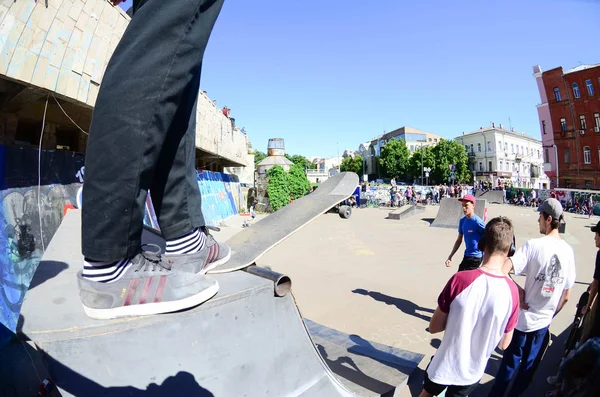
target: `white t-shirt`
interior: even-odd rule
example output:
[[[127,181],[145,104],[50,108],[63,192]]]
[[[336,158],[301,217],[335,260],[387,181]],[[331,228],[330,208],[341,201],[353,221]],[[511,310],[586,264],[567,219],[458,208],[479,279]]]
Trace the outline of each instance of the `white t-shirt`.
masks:
[[[508,277],[489,274],[480,269],[457,272],[448,282],[438,299],[438,305],[441,311],[448,313],[448,317],[444,336],[440,346],[427,369],[428,378],[438,384],[464,386],[474,384],[482,378],[489,358],[505,333],[512,331],[517,323],[519,308],[518,290],[516,284]]]
[[[563,290],[572,288],[576,279],[574,252],[571,246],[561,239],[546,236],[530,240],[516,252],[512,259],[516,276],[526,272],[525,291],[525,301],[530,308],[526,310],[520,310],[519,319],[516,329],[525,333],[539,330],[550,325],[553,316],[558,306]]]

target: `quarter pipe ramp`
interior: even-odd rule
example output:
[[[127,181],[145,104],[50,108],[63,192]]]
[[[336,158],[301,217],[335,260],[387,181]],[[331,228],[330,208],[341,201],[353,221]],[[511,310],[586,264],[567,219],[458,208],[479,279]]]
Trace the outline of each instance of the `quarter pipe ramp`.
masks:
[[[461,202],[455,198],[443,198],[440,203],[438,212],[435,219],[430,226],[431,227],[453,228],[457,229],[461,217],[464,216]],[[487,217],[487,201],[483,199],[477,199],[475,210],[476,215],[485,221]]]
[[[504,200],[503,190],[486,190],[488,191],[480,190],[476,190],[475,192],[475,196],[479,201],[479,199],[483,199],[490,203],[503,204]]]
[[[22,312],[22,333],[33,342],[43,357],[48,371],[63,396],[202,396],[379,396],[404,383],[424,356],[366,341],[355,335],[350,336],[303,319],[291,294],[275,298],[273,282],[242,271],[214,276],[220,284],[220,291],[213,299],[194,309],[163,315],[102,321],[87,318],[81,308],[75,276],[82,262],[80,251],[80,211],[69,211],[47,249],[35,277],[37,286],[26,294]],[[356,382],[346,374],[349,370],[363,378],[363,382]],[[351,364],[339,366],[337,373],[332,372],[328,364]],[[374,356],[370,363],[361,363],[374,352]]]

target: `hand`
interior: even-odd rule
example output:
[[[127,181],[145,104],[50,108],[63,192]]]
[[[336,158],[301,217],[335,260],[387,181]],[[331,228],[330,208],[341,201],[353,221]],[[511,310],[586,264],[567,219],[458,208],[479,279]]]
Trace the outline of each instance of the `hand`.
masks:
[[[582,316],[583,316],[587,313],[589,309],[589,305],[586,304],[583,308],[582,306],[581,312]]]
[[[521,288],[519,288],[519,294],[520,304],[520,308],[524,310],[528,310],[529,308],[528,304],[525,301],[525,293],[523,289]]]
[[[445,263],[446,267],[451,267],[451,259],[447,259]]]

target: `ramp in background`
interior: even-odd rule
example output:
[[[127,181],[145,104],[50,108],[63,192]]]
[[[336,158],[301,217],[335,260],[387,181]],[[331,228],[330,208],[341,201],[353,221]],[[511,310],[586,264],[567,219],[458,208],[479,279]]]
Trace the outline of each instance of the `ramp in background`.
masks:
[[[475,196],[479,201],[479,199],[483,199],[487,201],[488,203],[492,203],[503,204],[504,200],[503,201],[504,198],[502,190],[490,190],[486,191],[480,190],[476,190],[475,195]]]
[[[458,228],[460,218],[464,216],[461,202],[455,198],[448,198],[446,197],[441,200],[436,217],[429,227]],[[477,199],[475,210],[476,215],[485,221],[487,217],[487,201],[483,199]]]
[[[408,204],[400,207],[390,212],[388,216],[388,219],[400,220],[425,211],[425,207],[421,205],[414,205]]]
[[[81,265],[80,234],[81,227],[79,211],[69,211],[46,251],[35,276],[37,287],[26,294],[22,312],[21,336],[31,340],[44,360],[47,370],[63,396],[126,396],[142,394],[155,396],[352,396],[359,395],[370,396],[391,395],[396,387],[404,384],[424,356],[367,341],[355,335],[347,335],[303,319],[291,294],[275,298],[273,282],[241,271],[213,276],[219,281],[220,291],[213,299],[198,307],[177,313],[103,321],[88,318],[81,307],[75,276]],[[66,269],[56,275],[55,267],[65,265]],[[328,364],[336,369],[334,374]]]

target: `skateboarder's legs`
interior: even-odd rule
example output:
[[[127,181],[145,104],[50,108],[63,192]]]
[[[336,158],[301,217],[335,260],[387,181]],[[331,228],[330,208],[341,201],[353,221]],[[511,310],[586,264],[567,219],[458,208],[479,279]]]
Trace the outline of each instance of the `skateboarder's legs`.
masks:
[[[82,226],[82,251],[86,260],[81,281],[83,302],[87,312],[106,310],[100,316],[137,314],[121,308],[147,302],[162,303],[164,307],[153,310],[145,306],[146,314],[182,309],[200,303],[200,292],[209,298],[207,290],[216,291],[216,282],[194,274],[181,274],[177,267],[178,254],[166,264],[162,256],[140,252],[145,200],[149,188],[161,230],[167,241],[176,244],[174,252],[195,252],[176,250],[181,247],[206,248],[197,259],[205,264],[228,257],[227,247],[217,243],[205,233],[200,194],[195,173],[195,117],[203,53],[224,0],[134,0],[134,16],[112,56],[104,76],[94,111],[86,156],[86,177],[83,193]],[[165,291],[176,286],[180,289],[168,303]],[[144,293],[134,293],[141,279],[144,283]],[[114,300],[111,307],[105,307],[100,303]],[[126,289],[133,290],[128,300]],[[111,296],[120,290],[120,298]],[[104,290],[111,298],[101,296]]]

